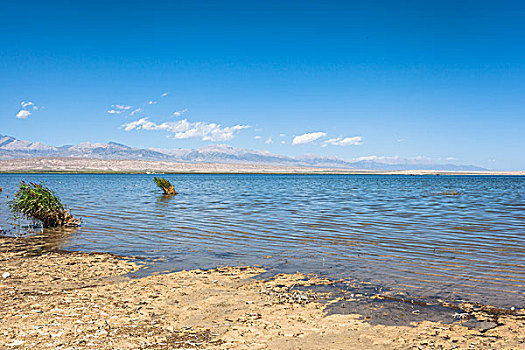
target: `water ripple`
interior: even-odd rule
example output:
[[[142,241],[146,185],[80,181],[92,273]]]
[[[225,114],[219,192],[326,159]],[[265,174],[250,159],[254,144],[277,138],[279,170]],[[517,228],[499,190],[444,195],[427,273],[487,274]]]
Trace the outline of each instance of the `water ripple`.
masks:
[[[232,175],[170,175],[164,176],[174,183],[180,194],[170,198],[159,195],[150,175],[37,175],[1,174],[0,182],[5,191],[0,196],[0,227],[6,228],[10,219],[6,204],[21,179],[47,183],[72,209],[74,214],[84,219],[84,225],[75,232],[50,238],[48,243],[68,249],[107,251],[119,254],[167,258],[177,269],[241,263],[262,264],[282,270],[320,273],[337,278],[350,278],[366,281],[376,281],[387,287],[423,295],[451,298],[464,298],[505,306],[525,306],[525,179],[521,177],[444,176]],[[461,192],[460,197],[438,194],[451,189]]]

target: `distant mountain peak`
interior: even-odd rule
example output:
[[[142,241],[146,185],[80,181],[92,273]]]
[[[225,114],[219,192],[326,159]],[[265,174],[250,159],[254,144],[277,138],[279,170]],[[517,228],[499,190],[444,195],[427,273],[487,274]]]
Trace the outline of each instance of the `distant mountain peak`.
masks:
[[[333,156],[322,156],[314,154],[307,154],[295,157],[273,154],[267,151],[238,148],[225,144],[211,144],[195,149],[166,149],[154,148],[146,149],[134,148],[117,142],[99,143],[83,142],[76,145],[67,145],[59,147],[48,146],[40,142],[22,141],[10,136],[0,135],[0,159],[7,159],[37,157],[76,157],[102,159],[152,160],[159,161],[223,163],[258,164],[289,166],[305,166],[327,168],[378,170],[390,171],[397,170],[425,170],[476,171],[487,170],[480,167],[448,164],[431,164],[428,159],[421,161],[414,159],[403,159],[396,156],[393,162],[391,158],[371,156],[349,161]]]

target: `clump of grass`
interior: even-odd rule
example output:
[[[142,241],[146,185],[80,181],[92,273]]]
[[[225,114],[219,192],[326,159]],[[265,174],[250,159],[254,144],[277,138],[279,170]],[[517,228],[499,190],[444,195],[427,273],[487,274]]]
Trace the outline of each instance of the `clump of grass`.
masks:
[[[163,190],[165,195],[176,195],[177,193],[174,188],[174,186],[167,180],[163,178],[154,177],[154,181],[158,187],[162,189]]]
[[[457,191],[453,190],[448,190],[446,191],[437,193],[440,195],[457,196],[462,195],[462,192]]]
[[[28,183],[21,181],[19,190],[15,193],[14,198],[9,204],[11,211],[15,214],[21,215],[30,220],[41,222],[43,227],[72,226],[79,226],[82,220],[73,217],[57,196],[48,188],[40,184],[32,183]]]

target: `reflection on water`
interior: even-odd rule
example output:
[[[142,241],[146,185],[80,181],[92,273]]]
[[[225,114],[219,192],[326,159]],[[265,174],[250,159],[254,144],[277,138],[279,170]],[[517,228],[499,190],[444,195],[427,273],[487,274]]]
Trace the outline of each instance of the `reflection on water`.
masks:
[[[481,301],[502,306],[525,306],[525,177],[443,176],[269,175],[166,175],[180,194],[170,197],[161,196],[153,181],[153,175],[35,175],[2,174],[0,184],[5,189],[0,195],[0,226],[5,229],[9,216],[5,197],[13,194],[21,179],[47,183],[73,210],[73,214],[83,218],[84,225],[72,234],[54,236],[50,241],[67,249],[110,252],[125,255],[166,258],[157,269],[208,267],[224,264],[262,264],[277,271],[297,271],[318,273],[336,278],[348,278],[371,282],[417,295]],[[439,194],[448,190],[460,191],[462,195],[450,196]]]

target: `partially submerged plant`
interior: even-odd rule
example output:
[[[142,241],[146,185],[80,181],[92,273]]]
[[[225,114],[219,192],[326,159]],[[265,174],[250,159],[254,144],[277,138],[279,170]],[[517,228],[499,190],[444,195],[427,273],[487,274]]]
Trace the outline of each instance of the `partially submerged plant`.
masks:
[[[174,186],[167,180],[163,178],[154,177],[154,181],[158,187],[162,189],[163,190],[165,195],[176,195],[177,193],[174,188]]]
[[[457,196],[462,195],[462,193],[458,191],[454,190],[448,190],[446,191],[441,192],[437,193],[440,195]]]
[[[31,220],[40,221],[43,227],[70,226],[79,226],[82,220],[74,218],[56,195],[48,188],[40,184],[32,183],[28,183],[21,181],[19,190],[15,193],[14,198],[9,204],[11,211],[16,214],[20,214],[24,217]]]

